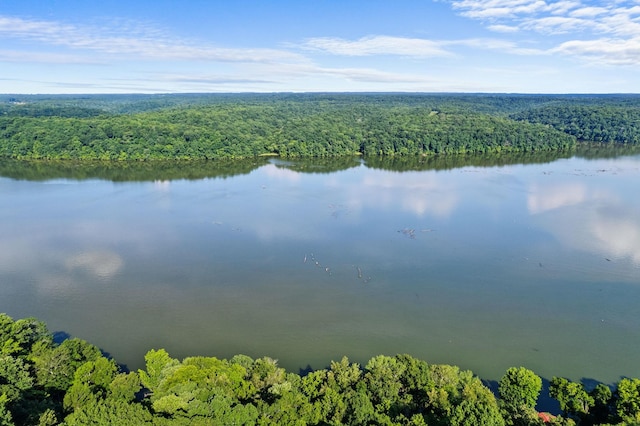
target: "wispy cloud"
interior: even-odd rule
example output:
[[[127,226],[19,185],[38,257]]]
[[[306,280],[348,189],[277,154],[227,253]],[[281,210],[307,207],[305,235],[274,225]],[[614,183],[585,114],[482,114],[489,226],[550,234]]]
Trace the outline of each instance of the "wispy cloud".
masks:
[[[142,25],[133,31],[130,25],[121,26],[116,22],[110,26],[96,27],[61,23],[52,21],[32,20],[13,17],[0,16],[0,37],[17,39],[27,42],[36,42],[42,45],[51,45],[65,47],[79,52],[98,53],[110,55],[110,59],[129,59],[133,57],[139,60],[191,60],[233,62],[260,62],[265,63],[281,61],[297,62],[306,61],[303,56],[284,50],[259,48],[237,49],[205,45],[172,37],[156,29]]]
[[[416,74],[387,72],[368,68],[325,68],[319,67],[309,71],[312,73],[338,77],[342,77],[352,81],[388,83],[433,83],[432,79],[424,75]]]
[[[97,57],[89,57],[81,55],[68,54],[49,52],[36,52],[12,50],[0,50],[0,61],[3,62],[28,63],[39,63],[62,64],[104,64],[107,62]]]
[[[489,25],[488,27],[491,31],[505,33],[514,33],[519,31],[519,27],[515,26],[500,24],[496,24],[494,25]]]
[[[490,19],[513,18],[519,15],[536,13],[549,10],[549,7],[545,1],[537,0],[453,0],[453,8],[460,10],[462,15],[470,18],[479,19]],[[572,2],[559,2],[562,3],[574,3]]]
[[[308,49],[319,50],[326,53],[343,56],[395,55],[416,58],[425,58],[438,56],[445,57],[455,57],[460,55],[453,48],[462,46],[476,49],[501,51],[505,53],[523,55],[535,55],[544,54],[544,50],[538,49],[521,47],[513,41],[495,38],[477,38],[446,40],[435,40],[412,38],[393,37],[380,35],[353,40],[330,38],[318,38],[308,40],[303,46]],[[511,30],[505,28],[502,32],[510,32]]]
[[[608,9],[603,7],[596,7],[586,6],[588,7],[583,7],[570,11],[569,15],[573,17],[586,18],[591,18],[596,17],[600,15],[604,15],[608,13]]]
[[[564,0],[560,1],[542,0],[451,0],[452,6],[460,15],[485,22],[489,30],[504,33],[533,32],[549,36],[560,36],[546,41],[556,45],[547,48],[548,53],[577,57],[591,64],[602,65],[640,65],[640,4],[634,0],[620,0],[596,6],[586,4],[582,1]]]
[[[277,83],[277,81],[273,80],[253,78],[246,78],[229,75],[183,75],[170,74],[166,75],[162,75],[159,80],[168,82],[187,83],[210,84],[270,84]]]
[[[546,50],[521,47],[515,42],[508,40],[493,38],[475,38],[473,39],[465,39],[443,42],[444,45],[453,46],[461,46],[470,47],[479,50],[490,50],[499,51],[505,53],[520,55],[540,55],[547,54]]]
[[[512,29],[529,30],[544,33],[590,32],[606,34],[617,34],[636,35],[640,34],[640,5],[632,1],[625,1],[613,2],[605,6],[586,6],[580,1],[507,0],[451,0],[452,7],[463,16],[488,22],[489,29],[497,30]]]
[[[568,41],[561,44],[551,51],[554,53],[590,58],[597,63],[612,65],[640,65],[640,37],[626,40],[622,39],[605,39],[589,40],[585,41],[577,40]]]
[[[315,50],[337,55],[352,56],[387,55],[396,55],[412,57],[423,57],[448,56],[452,54],[445,50],[440,43],[428,39],[396,37],[379,35],[365,37],[355,40],[347,40],[339,38],[333,38],[329,37],[308,39],[303,45],[304,48]]]
[[[259,41],[241,48],[218,40],[184,38],[152,23],[120,19],[84,21],[63,21],[0,15],[0,61],[19,71],[13,77],[30,91],[55,89],[127,91],[231,91],[326,90],[330,87],[339,90],[382,90],[517,91],[489,72],[483,77],[459,72],[461,66],[477,71],[487,67],[487,57],[495,58],[496,67],[504,70],[502,75],[512,72],[512,84],[525,79],[540,57],[577,58],[589,64],[640,66],[640,4],[627,0],[600,5],[584,4],[587,0],[433,0],[448,2],[457,14],[479,21],[492,33],[488,36],[471,32],[442,33],[440,38],[412,36],[404,37],[394,33],[365,32],[353,37],[316,37],[304,39],[305,34],[285,37],[298,37],[269,46]],[[71,72],[41,73],[42,64],[52,64],[57,71],[66,67]]]

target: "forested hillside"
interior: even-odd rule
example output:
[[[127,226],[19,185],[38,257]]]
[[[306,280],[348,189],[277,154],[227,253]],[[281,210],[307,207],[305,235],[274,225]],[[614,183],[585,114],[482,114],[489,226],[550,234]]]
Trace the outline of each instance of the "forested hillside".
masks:
[[[285,371],[270,357],[255,359],[239,354],[228,360],[198,356],[178,360],[173,358],[163,349],[151,350],[145,356],[146,368],[136,371],[126,371],[92,344],[75,337],[56,342],[44,323],[33,318],[14,320],[6,314],[0,314],[0,425],[143,425],[294,425],[507,425],[636,424],[640,419],[640,379],[622,379],[612,388],[603,384],[587,389],[580,383],[554,377],[550,382],[549,394],[559,402],[563,415],[556,417],[536,411],[536,404],[542,388],[542,380],[532,371],[522,367],[508,369],[498,384],[497,396],[476,376],[455,366],[430,364],[409,355],[375,356],[362,366],[348,360],[332,361],[327,368],[300,374]]]
[[[10,97],[0,104],[0,157],[18,159],[135,160],[182,160],[236,158],[248,158],[269,155],[284,157],[393,156],[481,153],[554,151],[574,149],[577,140],[634,144],[640,142],[640,97],[579,97],[504,95],[337,94],[249,94],[245,95],[149,95],[66,97]]]
[[[561,104],[526,110],[512,115],[513,119],[536,123],[547,124],[558,130],[562,131],[575,137],[580,140],[609,143],[640,144],[640,107],[588,105],[581,105]]]

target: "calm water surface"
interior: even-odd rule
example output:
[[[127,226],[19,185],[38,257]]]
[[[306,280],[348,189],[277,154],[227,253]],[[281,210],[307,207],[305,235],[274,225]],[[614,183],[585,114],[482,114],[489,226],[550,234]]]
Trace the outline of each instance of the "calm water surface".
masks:
[[[614,382],[622,376],[640,376],[640,155],[610,159],[558,159],[549,163],[398,172],[368,167],[364,162],[329,173],[273,160],[239,174],[193,179],[124,181],[66,178],[30,180],[0,177],[0,310],[16,318],[35,316],[46,321],[51,329],[90,340],[131,368],[141,367],[147,349],[164,347],[176,358],[194,355],[229,357],[238,353],[277,358],[286,369],[321,368],[346,354],[354,362],[365,362],[376,354],[408,353],[432,363],[455,363],[487,379],[498,379],[508,367],[523,365],[548,378],[554,375]]]

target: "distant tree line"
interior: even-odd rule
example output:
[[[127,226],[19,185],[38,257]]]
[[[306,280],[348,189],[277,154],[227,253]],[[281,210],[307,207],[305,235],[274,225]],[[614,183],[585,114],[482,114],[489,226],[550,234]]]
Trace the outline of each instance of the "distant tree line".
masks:
[[[269,357],[255,359],[239,354],[228,360],[197,356],[180,360],[172,358],[164,349],[151,350],[145,355],[146,368],[136,371],[125,371],[93,345],[73,337],[56,344],[44,323],[33,318],[14,320],[6,314],[0,314],[0,425],[163,425],[497,425],[580,425],[611,424],[630,425],[640,423],[640,379],[622,379],[612,388],[601,383],[589,390],[581,383],[555,377],[551,380],[549,394],[559,402],[564,415],[554,416],[536,411],[536,403],[542,388],[542,379],[533,372],[523,367],[509,368],[499,382],[497,396],[476,376],[455,366],[430,364],[409,355],[375,356],[362,366],[343,358],[327,367],[303,375],[288,372]]]

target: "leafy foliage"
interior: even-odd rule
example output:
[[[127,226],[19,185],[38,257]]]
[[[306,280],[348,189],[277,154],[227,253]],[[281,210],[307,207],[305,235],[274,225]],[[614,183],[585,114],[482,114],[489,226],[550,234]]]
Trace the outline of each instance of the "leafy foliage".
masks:
[[[535,418],[535,406],[542,387],[542,379],[533,372],[523,367],[517,368],[514,367],[507,370],[505,374],[501,379],[499,383],[499,394],[501,401],[501,406],[506,413],[508,418],[512,419],[514,424],[528,424],[531,418]]]
[[[559,401],[567,417],[538,416],[535,406],[542,380],[524,367],[508,369],[499,384],[500,400],[473,373],[448,365],[432,365],[406,354],[391,356],[381,355],[371,358],[363,367],[344,358],[331,362],[330,366],[301,376],[279,367],[276,360],[266,357],[253,359],[245,355],[236,355],[230,360],[196,356],[180,360],[172,358],[164,349],[151,350],[145,355],[146,368],[137,372],[122,372],[113,360],[104,357],[96,347],[79,339],[69,339],[59,344],[54,343],[44,324],[32,318],[15,321],[5,314],[0,314],[0,342],[9,342],[7,352],[0,356],[0,425],[80,425],[144,424],[165,425],[441,425],[475,426],[538,425],[544,420],[556,425],[583,424],[636,424],[640,419],[640,379],[622,379],[614,392],[602,383],[588,392],[582,384],[557,377],[551,381],[550,394]]]

